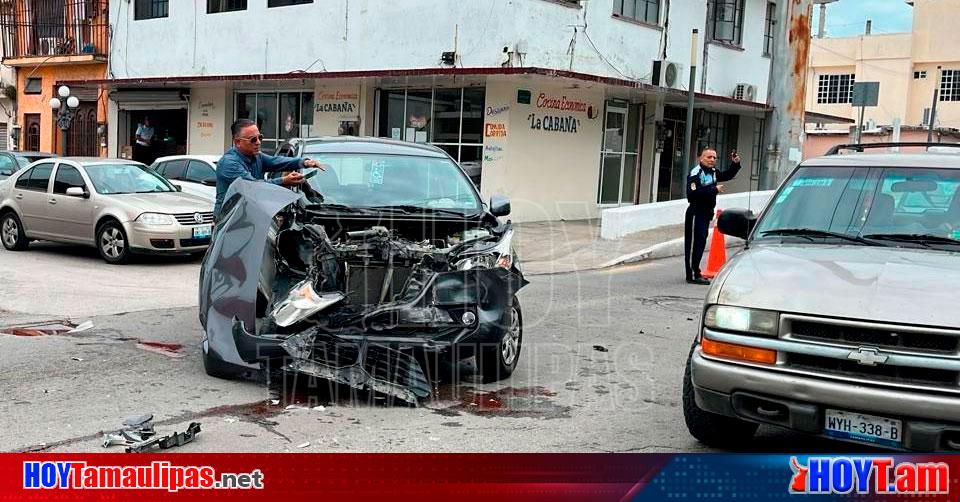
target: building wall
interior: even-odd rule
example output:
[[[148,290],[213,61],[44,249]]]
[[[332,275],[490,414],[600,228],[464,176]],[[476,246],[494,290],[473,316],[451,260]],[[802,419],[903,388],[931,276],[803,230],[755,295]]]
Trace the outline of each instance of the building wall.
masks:
[[[825,133],[807,134],[803,148],[803,155],[805,159],[824,155],[829,149],[838,144],[852,143],[850,134],[838,133]],[[885,127],[882,132],[876,133],[867,131],[863,135],[861,141],[865,143],[891,142],[894,140],[892,131]],[[927,131],[916,128],[912,130],[901,130],[900,142],[927,142]],[[960,143],[960,134],[945,134],[941,131],[936,131],[933,137],[933,142],[952,143]],[[901,151],[910,151],[911,149],[905,148]],[[921,149],[912,149],[917,152]]]
[[[856,73],[856,81],[880,81],[879,106],[866,108],[864,115],[864,121],[872,120],[881,125],[891,125],[896,117],[905,125],[920,126],[923,121],[923,110],[931,107],[934,91],[937,85],[937,66],[942,65],[944,69],[960,70],[960,53],[956,49],[960,44],[960,30],[956,29],[957,14],[960,10],[960,0],[913,0],[913,27],[911,33],[887,34],[839,38],[814,39],[811,48],[810,64],[811,68],[807,100],[808,110],[859,119],[859,109],[846,104],[822,105],[816,103],[817,75],[834,73]],[[960,128],[960,102],[938,101],[937,127]],[[914,71],[927,71],[926,79],[913,79]]]
[[[56,127],[56,118],[48,103],[55,93],[56,82],[68,80],[88,80],[103,79],[107,65],[98,63],[91,64],[53,65],[36,67],[36,71],[32,68],[21,68],[17,73],[18,98],[17,103],[17,119],[19,124],[24,125],[24,114],[40,114],[41,119],[40,140],[40,151],[59,153],[59,131]],[[42,79],[42,94],[24,94],[25,80],[28,76]],[[106,121],[108,114],[106,93],[101,93],[97,108],[98,122]],[[24,144],[26,131],[21,130],[21,148]]]
[[[571,70],[591,74],[650,81],[653,59],[659,59],[666,45],[666,59],[688,65],[691,28],[701,29],[699,55],[705,38],[706,1],[671,1],[668,30],[613,18],[613,0],[589,0],[584,7],[572,7],[548,0],[517,0],[493,3],[481,0],[407,0],[403,2],[378,2],[371,0],[335,0],[268,9],[265,2],[249,2],[245,11],[206,14],[205,2],[170,2],[168,18],[134,21],[134,2],[113,0],[110,12],[115,39],[125,43],[114,45],[111,55],[113,78],[278,73],[297,71],[373,70],[407,68],[437,68],[443,51],[457,50],[461,67],[500,67],[507,59],[503,49],[526,51],[513,65]],[[765,0],[747,0],[743,51],[715,48],[710,50],[706,89],[716,94],[731,95],[737,82],[748,82],[758,87],[757,101],[765,101],[769,61],[761,57]],[[124,47],[150,47],[163,40],[164,51],[128,51]],[[311,34],[292,40],[291,33]],[[686,69],[680,81],[686,88]]]
[[[604,91],[598,87],[582,86],[578,90],[551,80],[500,79],[488,82],[486,98],[488,111],[485,120],[484,159],[482,184],[484,198],[502,194],[511,198],[514,221],[530,221],[595,218],[599,216],[597,198],[603,121]],[[541,94],[548,98],[562,98],[587,104],[594,112],[560,111],[536,105]],[[544,124],[536,122],[548,116],[570,117],[578,123],[576,132],[547,131]],[[530,90],[531,105],[517,103],[517,89]],[[492,115],[491,110],[500,110]]]
[[[227,104],[233,94],[228,92],[225,85],[213,87],[196,87],[191,89],[190,106],[188,113],[188,154],[223,154],[225,145],[229,142],[229,133],[228,129],[233,117],[227,115]]]

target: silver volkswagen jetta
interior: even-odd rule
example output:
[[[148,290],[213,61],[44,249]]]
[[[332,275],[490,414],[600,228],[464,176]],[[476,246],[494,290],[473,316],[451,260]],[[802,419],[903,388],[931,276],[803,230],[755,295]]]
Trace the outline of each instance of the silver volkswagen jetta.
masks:
[[[213,221],[211,201],[179,192],[178,188],[142,164],[127,160],[95,158],[64,158],[41,160],[20,171],[0,185],[0,239],[7,250],[25,250],[31,240],[39,239],[96,246],[104,260],[113,264],[126,263],[132,253],[167,253],[174,254],[203,253],[209,244]]]

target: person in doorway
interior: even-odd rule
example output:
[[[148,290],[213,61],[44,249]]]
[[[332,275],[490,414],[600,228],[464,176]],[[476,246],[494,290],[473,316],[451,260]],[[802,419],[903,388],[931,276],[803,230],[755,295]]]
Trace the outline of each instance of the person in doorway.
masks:
[[[713,218],[717,195],[725,191],[724,185],[718,183],[731,180],[737,175],[741,167],[739,154],[734,150],[730,154],[731,166],[722,172],[717,169],[717,150],[707,147],[701,152],[698,163],[690,172],[687,181],[687,199],[689,204],[685,214],[684,241],[686,282],[705,285],[711,283],[701,275],[700,263],[706,244],[710,222]]]
[[[252,181],[263,181],[285,186],[295,186],[304,183],[304,176],[296,170],[306,167],[325,170],[326,166],[312,159],[295,158],[274,156],[261,153],[262,136],[256,123],[248,119],[239,119],[232,124],[231,129],[233,145],[218,162],[216,172],[217,176],[216,195],[214,210],[214,216],[218,221],[225,194],[230,186],[237,178]],[[264,172],[293,171],[279,178],[264,181]]]
[[[145,164],[150,164],[154,160],[150,158],[152,155],[152,146],[155,133],[150,116],[145,116],[143,122],[139,124],[135,134],[135,154],[134,159]]]

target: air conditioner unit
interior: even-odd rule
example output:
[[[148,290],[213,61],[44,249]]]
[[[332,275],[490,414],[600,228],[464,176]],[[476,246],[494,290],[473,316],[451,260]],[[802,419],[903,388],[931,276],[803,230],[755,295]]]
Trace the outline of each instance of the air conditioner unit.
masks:
[[[738,83],[733,94],[733,98],[738,100],[747,101],[754,101],[756,97],[756,86],[746,83]]]
[[[683,65],[679,63],[663,60],[654,60],[651,83],[654,85],[659,86],[677,89],[681,88]]]
[[[58,37],[41,37],[38,41],[38,55],[57,55],[62,39]]]

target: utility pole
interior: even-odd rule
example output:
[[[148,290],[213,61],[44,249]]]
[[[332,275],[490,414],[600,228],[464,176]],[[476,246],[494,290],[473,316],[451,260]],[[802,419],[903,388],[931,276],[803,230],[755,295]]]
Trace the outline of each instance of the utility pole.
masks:
[[[813,0],[813,3],[820,6],[819,25],[818,29],[817,38],[821,39],[825,37],[825,20],[826,16],[827,4],[835,2],[839,0]]]
[[[942,77],[942,66],[937,66],[937,75],[935,82],[933,96],[933,100],[930,113],[929,122],[927,142],[932,143],[933,131],[934,131],[939,89],[941,84],[940,81]]]
[[[789,174],[802,158],[802,139],[804,132],[804,120],[809,52],[811,45],[811,29],[813,0],[777,1],[777,11],[773,60],[771,64],[770,88],[768,92],[768,103],[773,109],[767,115],[765,130],[767,159],[765,169],[762,170],[760,189],[774,189]]]
[[[692,156],[691,151],[693,147],[692,137],[693,131],[694,108],[696,77],[696,70],[698,46],[698,29],[692,29],[690,61],[687,112],[685,128],[685,140],[683,160],[684,169],[689,169]]]

